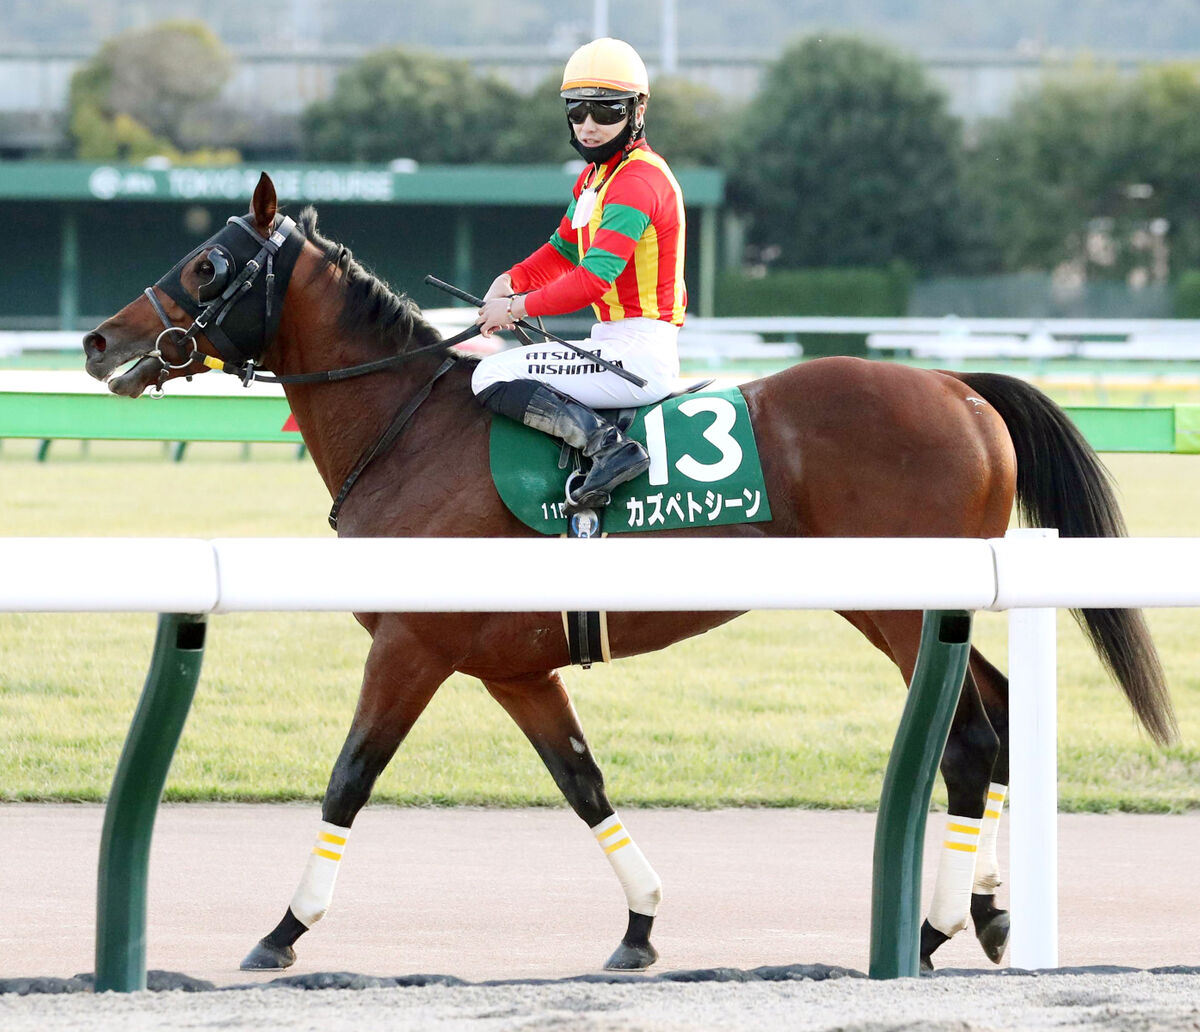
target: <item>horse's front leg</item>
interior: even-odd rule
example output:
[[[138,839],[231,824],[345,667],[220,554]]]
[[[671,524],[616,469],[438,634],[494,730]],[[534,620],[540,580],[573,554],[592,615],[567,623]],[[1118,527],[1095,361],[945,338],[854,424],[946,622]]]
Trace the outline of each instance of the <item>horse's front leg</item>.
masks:
[[[485,685],[530,740],[573,810],[588,825],[621,884],[628,904],[628,923],[624,938],[604,966],[610,970],[643,970],[653,964],[659,955],[650,942],[650,934],[661,895],[661,881],[606,798],[602,774],[587,745],[580,723],[557,670],[510,680],[485,680]]]
[[[284,917],[270,933],[260,940],[241,963],[242,970],[267,970],[288,968],[295,960],[294,942],[325,915],[331,902],[336,876],[354,818],[369,798],[373,785],[451,668],[419,644],[395,619],[384,621],[377,632],[366,663],[362,688],[352,725],[332,771],[322,805],[322,820],[302,877]]]

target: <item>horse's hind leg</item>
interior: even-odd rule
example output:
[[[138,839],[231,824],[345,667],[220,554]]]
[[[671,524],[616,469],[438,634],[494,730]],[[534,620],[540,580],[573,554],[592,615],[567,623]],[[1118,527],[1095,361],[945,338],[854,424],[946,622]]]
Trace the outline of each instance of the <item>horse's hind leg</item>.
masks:
[[[922,969],[932,969],[931,954],[966,925],[971,914],[975,916],[977,933],[993,960],[997,949],[1002,954],[1007,938],[1007,914],[994,908],[994,896],[977,890],[981,873],[976,865],[980,845],[990,842],[991,878],[995,882],[995,821],[988,824],[989,839],[984,837],[989,791],[994,791],[993,771],[1001,752],[1001,740],[989,720],[976,679],[976,671],[984,678],[990,694],[994,686],[990,674],[997,674],[974,649],[940,767],[947,788],[948,806],[944,839],[929,915],[921,929],[920,953]],[[896,663],[907,683],[911,683],[919,647],[922,614],[910,612],[843,614]],[[1002,769],[1007,780],[1007,752]]]
[[[970,667],[988,719],[999,740],[999,751],[993,766],[980,838],[979,852],[971,901],[971,912],[976,935],[989,959],[998,964],[1002,960],[1009,938],[1009,912],[995,907],[995,892],[1001,883],[997,850],[998,831],[1009,779],[1008,704],[1008,679],[976,650],[972,649]]]
[[[927,917],[921,929],[920,950],[922,969],[932,970],[932,953],[954,934],[966,927],[971,912],[978,876],[977,863],[981,847],[994,766],[1000,750],[999,738],[987,717],[973,672],[968,670],[941,762],[941,770],[947,789],[947,815],[934,892]],[[994,841],[992,837],[990,854],[994,859]],[[988,827],[993,834],[996,825],[993,821]]]
[[[577,716],[557,671],[510,680],[485,680],[486,687],[528,737],[573,810],[589,826],[622,885],[628,906],[628,927],[621,942],[604,966],[611,970],[642,970],[653,964],[659,955],[650,942],[650,934],[661,895],[661,882],[608,801],[601,772],[590,751]]]
[[[338,868],[355,816],[367,801],[376,780],[439,686],[451,671],[407,635],[390,629],[377,632],[368,657],[359,702],[347,737],[332,771],[322,804],[322,822],[301,881],[281,922],[260,940],[241,963],[242,970],[273,970],[289,967],[295,960],[294,942],[324,916],[331,902]]]

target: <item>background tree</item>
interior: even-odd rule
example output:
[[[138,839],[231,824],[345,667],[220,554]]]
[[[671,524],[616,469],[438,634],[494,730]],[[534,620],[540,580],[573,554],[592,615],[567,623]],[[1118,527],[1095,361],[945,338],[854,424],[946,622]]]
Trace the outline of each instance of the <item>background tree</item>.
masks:
[[[786,267],[854,265],[882,266],[898,258],[924,271],[949,265],[960,246],[962,158],[960,124],[948,111],[944,94],[929,81],[919,63],[882,47],[854,39],[808,38],[791,47],[769,68],[764,86],[747,108],[728,175],[732,202],[749,217],[748,239]]]
[[[1147,196],[1128,198],[1136,209],[1135,216],[1141,224],[1163,218],[1173,271],[1200,267],[1200,181],[1197,177],[1200,163],[1200,62],[1181,62],[1147,67],[1133,81],[1130,99],[1130,162],[1131,185],[1143,184],[1154,191]]]
[[[1089,227],[1096,219],[1117,216],[1124,202],[1124,186],[1139,181],[1139,172],[1131,164],[1128,88],[1115,72],[1080,66],[1067,75],[1055,75],[1019,99],[1008,117],[982,126],[978,145],[969,162],[968,186],[987,234],[996,245],[999,268],[1005,271],[1053,268],[1067,261],[1086,260]],[[1094,253],[1103,263],[1105,255]]]
[[[998,266],[1006,271],[1073,266],[1082,278],[1166,277],[1168,250],[1170,266],[1178,268],[1200,265],[1200,226],[1194,217],[1200,203],[1196,170],[1200,165],[1200,128],[1194,114],[1200,107],[1200,67],[1192,62],[1150,66],[1131,78],[1111,70],[1084,64],[1048,79],[1020,99],[1008,117],[985,126],[970,162],[969,189],[997,247]]]
[[[511,108],[511,121],[497,132],[491,159],[499,163],[526,164],[553,164],[579,159],[579,155],[571,148],[564,104],[560,94],[561,76],[556,74],[545,79],[528,95],[521,97]]]
[[[496,151],[498,138],[517,118],[518,108],[528,102],[499,79],[475,77],[467,63],[395,48],[373,52],[340,74],[330,99],[312,104],[301,119],[306,157],[322,160],[384,162],[401,157],[432,163],[459,163],[488,161]]]
[[[651,147],[676,166],[721,166],[728,160],[729,132],[737,106],[710,88],[680,78],[652,79],[648,110],[647,137]]]
[[[173,21],[122,34],[105,43],[95,57],[73,75],[69,93],[70,127],[77,157],[85,159],[137,161],[158,153],[181,159],[181,150],[205,134],[200,123],[208,106],[216,99],[232,71],[232,58],[211,30],[201,22]],[[236,151],[194,152],[185,156],[192,161],[236,161]]]

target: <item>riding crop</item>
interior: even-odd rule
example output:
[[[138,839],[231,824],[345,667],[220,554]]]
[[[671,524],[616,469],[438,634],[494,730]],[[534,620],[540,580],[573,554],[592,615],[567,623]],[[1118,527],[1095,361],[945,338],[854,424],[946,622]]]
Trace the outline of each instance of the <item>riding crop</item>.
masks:
[[[647,380],[571,342],[525,320],[516,320],[515,325],[527,331],[538,333],[547,339],[563,345],[582,357],[588,358],[607,370],[640,387],[646,386]],[[479,306],[483,305],[483,300],[431,275],[426,275],[424,282],[472,305]]]

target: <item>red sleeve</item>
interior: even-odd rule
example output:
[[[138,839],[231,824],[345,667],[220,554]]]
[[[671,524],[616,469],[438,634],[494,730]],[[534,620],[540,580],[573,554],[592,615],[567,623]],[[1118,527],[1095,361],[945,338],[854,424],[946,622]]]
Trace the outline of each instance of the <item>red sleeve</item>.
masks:
[[[622,173],[618,173],[607,191],[600,223],[588,250],[568,273],[529,294],[524,301],[529,315],[559,315],[580,310],[598,302],[609,289],[632,256],[637,242],[656,204],[654,192],[638,172],[631,168]],[[638,214],[642,217],[630,226],[630,213]]]
[[[569,273],[574,267],[551,242],[547,242],[531,255],[508,270],[512,283],[514,292],[522,293],[542,287]]]
[[[525,308],[528,315],[533,316],[557,315],[573,312],[587,307],[598,301],[609,288],[609,284],[584,267],[572,267],[569,273],[527,295],[525,299]]]

